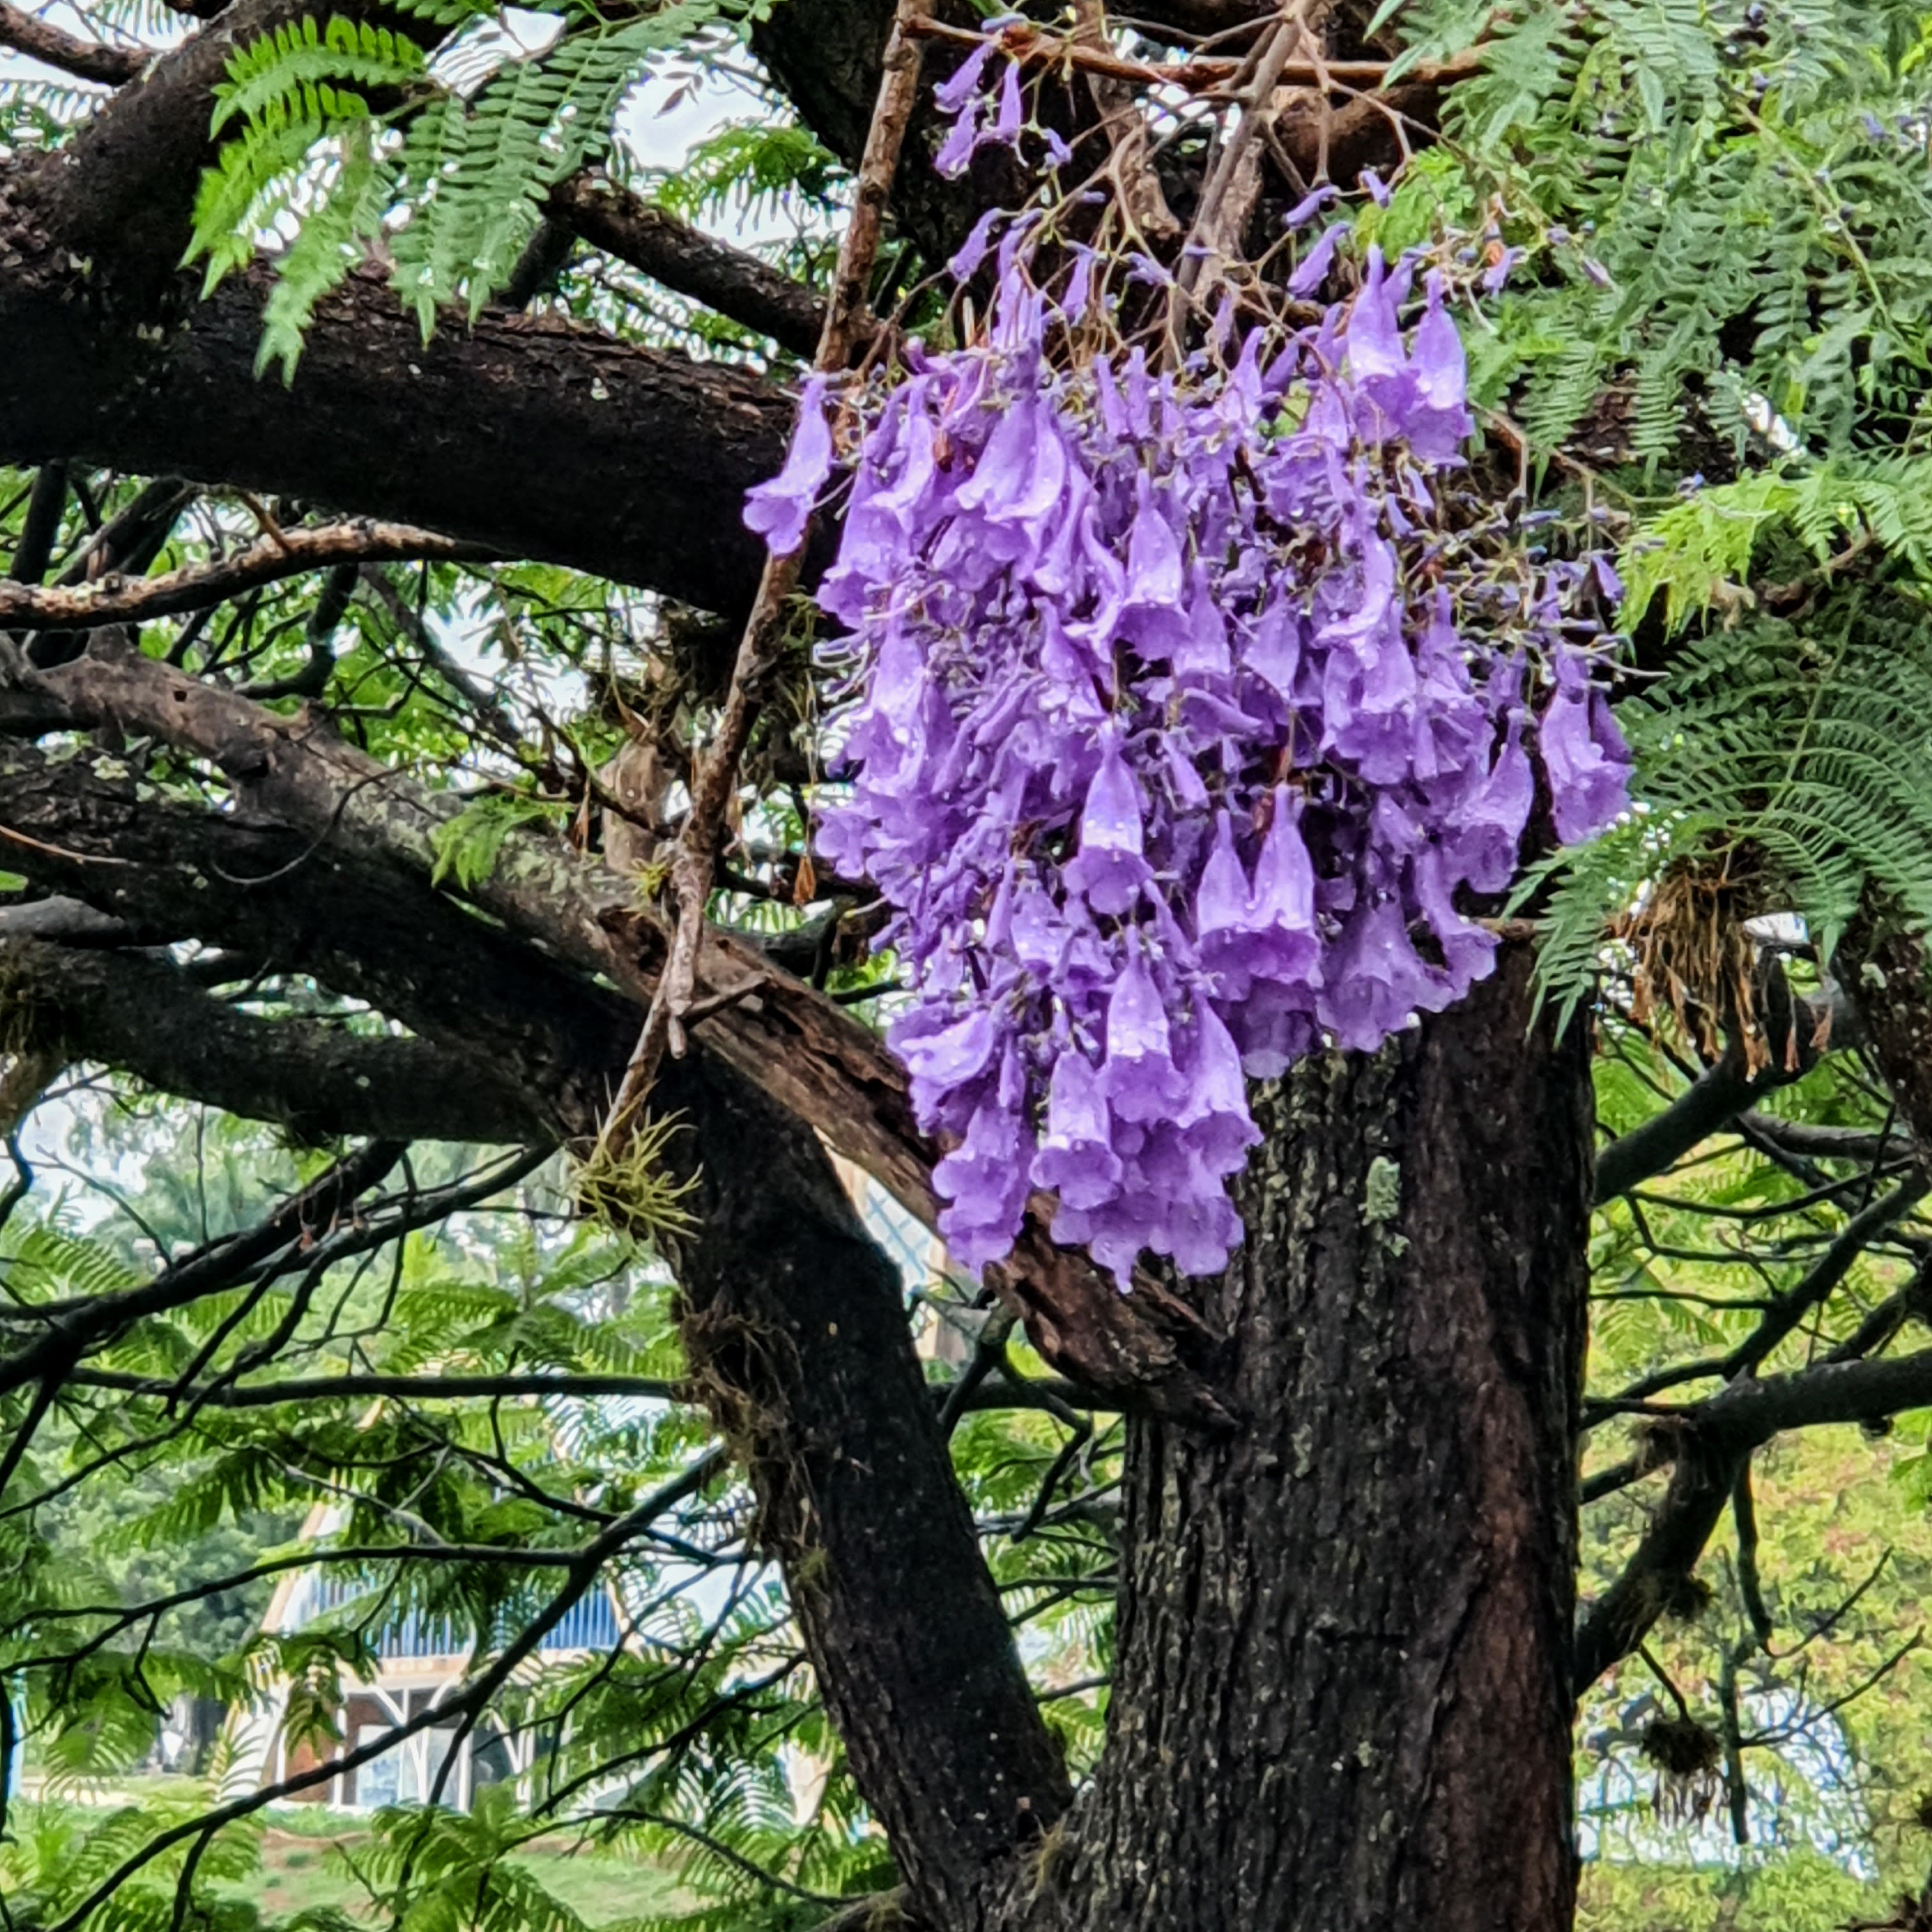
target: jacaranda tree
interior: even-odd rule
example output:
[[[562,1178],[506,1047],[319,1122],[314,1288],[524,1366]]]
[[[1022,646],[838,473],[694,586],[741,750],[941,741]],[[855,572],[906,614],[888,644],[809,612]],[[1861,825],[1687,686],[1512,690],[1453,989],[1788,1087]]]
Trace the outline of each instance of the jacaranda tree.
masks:
[[[16,1811],[0,1859],[11,1923],[46,1932],[266,1923],[236,1892],[268,1806],[313,1795],[415,1731],[514,1732],[533,1767],[463,1816],[431,1804],[381,1816],[359,1875],[398,1928],[572,1924],[513,1853],[537,1838],[613,1842],[680,1873],[682,1903],[634,1923],[1004,1932],[1552,1932],[1576,1911],[1579,1706],[1591,1844],[1632,1778],[1658,1832],[1714,1818],[1738,1845],[1838,1834],[1898,1866],[1916,1760],[1882,1712],[1914,1684],[1912,1558],[1840,1538],[1794,1568],[1757,1495],[1804,1496],[1780,1438],[1858,1424],[1875,1481],[1932,1405],[1931,1228],[1932,628],[1932,10],[1899,0],[1586,0],[1533,9],[1448,0],[560,0],[503,15],[472,0],[115,0],[68,27],[0,6],[0,41],[64,80],[10,80],[0,184],[0,446],[10,572],[0,584],[0,1102],[12,1150],[0,1354],[0,1761],[112,1790],[174,1695],[276,1706],[288,1749],[241,1777],[234,1732],[191,1800]],[[371,1739],[342,1714],[380,1632],[410,1615],[463,1634],[462,1689]],[[743,87],[746,110],[667,170],[640,158],[636,102],[703,82]],[[309,1568],[340,1584],[319,1622],[233,1638],[235,1609]],[[601,1591],[626,1631],[608,1654],[546,1663],[545,1638]],[[946,1244],[914,1292],[878,1238],[895,1215]]]

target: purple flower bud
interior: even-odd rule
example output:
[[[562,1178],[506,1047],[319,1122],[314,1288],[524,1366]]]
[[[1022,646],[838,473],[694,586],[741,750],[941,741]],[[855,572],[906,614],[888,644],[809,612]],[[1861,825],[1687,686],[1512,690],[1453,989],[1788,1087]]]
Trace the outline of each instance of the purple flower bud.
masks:
[[[982,1008],[934,1030],[930,1012],[917,1013],[897,1024],[891,1032],[891,1046],[906,1066],[914,1082],[938,1088],[960,1086],[977,1078],[990,1063],[999,1040],[991,1013]]]
[[[1204,1002],[1196,1010],[1183,1070],[1187,1084],[1187,1095],[1174,1123],[1189,1151],[1216,1178],[1240,1171],[1248,1150],[1262,1138],[1249,1112],[1240,1054],[1232,1036],[1211,1006]]]
[[[963,284],[976,274],[989,254],[994,231],[1006,218],[1006,212],[996,207],[983,212],[964,242],[948,262],[948,272],[955,280]]]
[[[980,143],[976,111],[968,111],[954,122],[934,158],[934,169],[943,178],[954,179],[964,174]]]
[[[1481,286],[1485,293],[1493,295],[1501,292],[1516,266],[1525,257],[1526,250],[1518,247],[1509,247],[1502,250],[1481,277]]]
[[[1348,316],[1346,339],[1348,374],[1358,382],[1400,377],[1407,369],[1407,357],[1400,340],[1394,290],[1386,278],[1380,248],[1371,248],[1369,252],[1366,278]]]
[[[1284,226],[1291,229],[1298,228],[1310,220],[1335,198],[1339,191],[1333,183],[1322,183],[1293,206],[1284,218]]]
[[[1557,688],[1539,724],[1538,746],[1550,790],[1552,819],[1558,838],[1568,844],[1592,838],[1613,824],[1626,805],[1630,753],[1601,695],[1592,689],[1585,662],[1574,651],[1558,658]]]
[[[1408,938],[1400,906],[1391,898],[1358,908],[1346,923],[1334,949],[1333,963],[1318,1009],[1320,1018],[1344,1051],[1372,1051],[1389,1036],[1406,1027],[1413,1012],[1431,1006],[1430,976]]]
[[[942,1229],[952,1254],[964,1266],[975,1270],[1008,1252],[1024,1218],[1033,1138],[1018,1118],[994,1098],[984,1100],[974,1114],[961,1145],[934,1166],[934,1189],[949,1204],[942,1216]]]
[[[998,115],[989,137],[997,144],[1016,146],[1025,119],[1018,62],[1009,60],[1003,75]]]

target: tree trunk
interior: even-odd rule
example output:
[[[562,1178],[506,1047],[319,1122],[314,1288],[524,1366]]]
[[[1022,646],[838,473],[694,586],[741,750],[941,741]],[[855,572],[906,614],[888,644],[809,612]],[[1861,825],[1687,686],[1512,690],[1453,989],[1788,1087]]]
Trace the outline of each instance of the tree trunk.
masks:
[[[1569,1672],[1576,1535],[1574,1447],[1584,1330],[1591,1142],[1585,1046],[1529,1027],[1529,960],[1514,949],[1468,1003],[1370,1058],[1326,1056],[1256,1095],[1266,1140],[1243,1184],[1247,1249],[1208,1296],[1205,1312],[1229,1337],[1227,1382],[1246,1426],[1222,1439],[1139,1422],[1129,1448],[1118,1665],[1104,1764],[1014,1918],[1064,1932],[1220,1932],[1235,1924],[1281,1932],[1560,1932],[1574,1909]]]

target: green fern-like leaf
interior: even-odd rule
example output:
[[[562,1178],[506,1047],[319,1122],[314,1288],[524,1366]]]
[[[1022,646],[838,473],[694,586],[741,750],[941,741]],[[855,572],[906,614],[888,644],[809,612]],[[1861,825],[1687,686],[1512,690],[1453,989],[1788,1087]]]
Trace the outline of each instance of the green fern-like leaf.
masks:
[[[1840,594],[1804,626],[1760,618],[1684,644],[1663,685],[1625,703],[1618,714],[1636,756],[1637,810],[1629,820],[1582,852],[1560,855],[1524,884],[1517,902],[1547,892],[1540,971],[1545,993],[1568,1008],[1595,974],[1605,922],[1675,858],[1748,847],[1772,902],[1802,916],[1825,954],[1869,890],[1879,891],[1920,930],[1932,930],[1932,626],[1915,598],[1882,590]]]
[[[262,127],[278,119],[316,118],[319,102],[331,97],[344,106],[340,118],[368,110],[350,90],[404,88],[419,81],[425,73],[425,56],[415,42],[387,28],[334,17],[324,29],[310,16],[284,25],[239,50],[230,63],[227,80],[217,86],[211,132],[219,134],[235,122]]]
[[[1642,527],[1623,559],[1626,592],[1623,616],[1627,626],[1640,622],[1660,591],[1664,595],[1666,628],[1674,632],[1718,603],[1734,604],[1743,596],[1742,584],[1756,545],[1767,529],[1791,512],[1798,494],[1786,478],[1775,472],[1750,474],[1732,483],[1700,490]]]

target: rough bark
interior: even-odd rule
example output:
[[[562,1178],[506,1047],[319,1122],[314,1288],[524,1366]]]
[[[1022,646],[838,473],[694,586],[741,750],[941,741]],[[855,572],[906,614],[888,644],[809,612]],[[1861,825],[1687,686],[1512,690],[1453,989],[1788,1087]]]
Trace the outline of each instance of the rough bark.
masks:
[[[1573,1900],[1569,1673],[1576,1507],[1573,1436],[1580,1392],[1590,1152],[1584,1044],[1529,1032],[1528,959],[1514,953],[1468,1003],[1373,1057],[1312,1060],[1257,1099],[1267,1139],[1240,1190],[1249,1244],[1208,1305],[1230,1336],[1228,1382],[1246,1426],[1220,1440],[1136,1424],[1126,1478],[1126,1550],[1107,1758],[1024,1923],[1071,1932],[1222,1932],[1236,1923],[1285,1932],[1548,1932],[1568,1924]]]
[[[910,1340],[897,1274],[866,1235],[814,1137],[728,1070],[670,1062],[658,1091],[692,1124],[672,1156],[698,1183],[695,1234],[674,1245],[692,1372],[758,1490],[762,1540],[780,1558],[806,1645],[858,1782],[884,1826],[922,1919],[938,1928],[976,1926],[1022,1856],[1037,1846],[1070,1802],[1066,1774],[1027,1685]]]
[[[1833,965],[1858,1006],[1865,1041],[1904,1124],[1925,1159],[1932,1161],[1932,975],[1928,975],[1925,946],[1869,907],[1853,922],[1840,944]]]
[[[459,559],[476,554],[434,532],[360,518],[338,524],[279,530],[225,559],[142,578],[111,572],[81,585],[50,588],[0,580],[0,625],[23,628],[94,629],[206,608],[261,586],[342,565],[366,566],[383,562]]]

